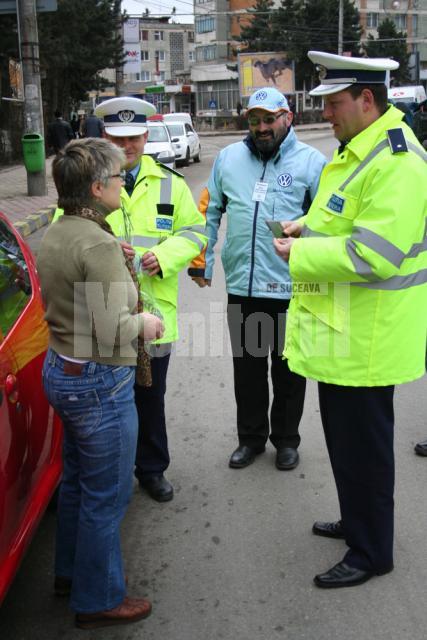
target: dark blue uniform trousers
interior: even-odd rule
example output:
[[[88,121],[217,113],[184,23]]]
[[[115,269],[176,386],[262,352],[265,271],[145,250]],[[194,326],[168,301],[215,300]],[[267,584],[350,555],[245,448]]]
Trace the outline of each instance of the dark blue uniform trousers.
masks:
[[[147,388],[135,384],[135,400],[138,413],[139,426],[135,467],[135,475],[139,480],[148,475],[161,474],[168,468],[170,460],[166,427],[165,406],[166,380],[170,357],[170,352],[165,355],[151,358],[152,386]]]
[[[321,416],[328,450],[337,489],[345,538],[349,548],[343,560],[350,566],[369,571],[382,572],[391,569],[393,565],[394,503],[394,460],[393,443],[394,421],[393,399],[394,387],[346,387],[318,382]]]

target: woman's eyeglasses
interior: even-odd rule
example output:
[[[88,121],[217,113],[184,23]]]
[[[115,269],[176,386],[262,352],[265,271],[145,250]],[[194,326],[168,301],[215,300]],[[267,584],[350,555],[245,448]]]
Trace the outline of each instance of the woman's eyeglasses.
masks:
[[[275,121],[286,113],[286,111],[282,111],[278,114],[267,114],[262,117],[257,116],[253,115],[249,115],[247,119],[250,126],[257,126],[262,122],[267,125],[272,125]]]
[[[121,180],[121,181],[125,182],[126,176],[126,172],[127,171],[123,170],[118,173],[109,175],[109,178],[120,178]]]

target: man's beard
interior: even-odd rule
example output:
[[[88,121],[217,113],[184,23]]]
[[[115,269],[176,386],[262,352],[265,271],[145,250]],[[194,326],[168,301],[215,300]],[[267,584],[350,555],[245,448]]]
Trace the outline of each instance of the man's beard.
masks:
[[[274,132],[267,136],[260,137],[259,135],[251,133],[252,138],[256,147],[260,154],[264,158],[269,158],[273,156],[276,152],[286,136],[288,131],[286,128],[278,137],[274,137]]]

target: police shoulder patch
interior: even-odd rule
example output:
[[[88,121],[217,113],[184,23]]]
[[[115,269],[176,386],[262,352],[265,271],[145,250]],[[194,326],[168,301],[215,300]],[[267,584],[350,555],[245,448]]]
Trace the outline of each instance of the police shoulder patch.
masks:
[[[337,213],[342,213],[344,206],[345,202],[345,198],[339,196],[335,194],[332,194],[327,204],[327,207],[331,210]]]

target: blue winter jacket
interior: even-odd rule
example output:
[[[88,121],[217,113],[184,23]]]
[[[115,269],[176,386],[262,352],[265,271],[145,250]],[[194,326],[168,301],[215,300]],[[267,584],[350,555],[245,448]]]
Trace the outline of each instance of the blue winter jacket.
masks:
[[[292,290],[288,266],[274,251],[272,234],[264,220],[271,219],[280,221],[297,219],[306,213],[317,190],[321,172],[326,162],[325,157],[317,150],[299,141],[292,127],[275,156],[264,163],[249,135],[245,140],[228,146],[220,152],[215,162],[206,189],[202,195],[200,205],[201,212],[206,214],[208,242],[204,263],[203,256],[195,260],[189,271],[190,275],[212,279],[214,260],[214,248],[217,241],[219,227],[223,214],[227,213],[227,228],[221,255],[226,279],[227,293],[251,297],[290,298]],[[266,182],[268,186],[264,202],[253,200],[254,189],[257,182]]]

